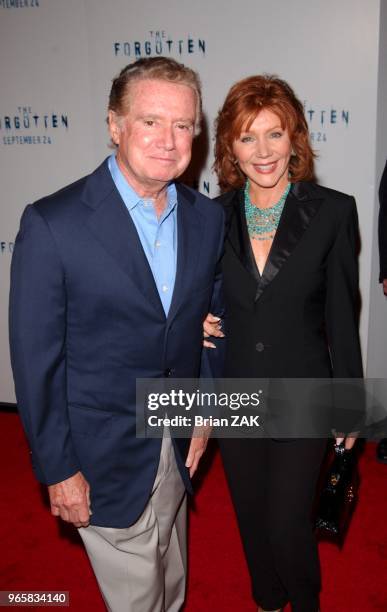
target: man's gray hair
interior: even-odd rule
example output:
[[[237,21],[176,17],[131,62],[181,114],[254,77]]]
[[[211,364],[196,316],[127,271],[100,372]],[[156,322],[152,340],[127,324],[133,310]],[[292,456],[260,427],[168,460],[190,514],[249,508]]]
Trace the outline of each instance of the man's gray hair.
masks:
[[[167,58],[162,56],[157,57],[143,58],[123,68],[117,77],[113,79],[109,99],[108,110],[114,112],[119,117],[124,117],[128,112],[130,105],[130,88],[132,84],[140,80],[151,79],[157,79],[187,86],[194,90],[196,97],[195,135],[200,132],[202,113],[201,83],[198,74],[193,70],[171,58]]]

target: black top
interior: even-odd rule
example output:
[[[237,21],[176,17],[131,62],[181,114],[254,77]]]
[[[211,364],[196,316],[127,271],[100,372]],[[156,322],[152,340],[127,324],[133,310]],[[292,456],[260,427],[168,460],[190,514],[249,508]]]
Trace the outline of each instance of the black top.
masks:
[[[243,190],[236,190],[222,195],[218,199],[225,207],[228,227],[222,266],[224,279],[226,350],[225,376],[238,377],[362,377],[362,367],[358,329],[358,233],[356,205],[352,197],[310,182],[301,182],[293,185],[285,203],[284,208],[263,273],[259,274],[251,247],[243,206]]]
[[[387,279],[387,162],[386,162],[379,189],[379,200],[380,204],[378,228],[379,246],[380,269],[379,280],[381,282],[385,279]]]

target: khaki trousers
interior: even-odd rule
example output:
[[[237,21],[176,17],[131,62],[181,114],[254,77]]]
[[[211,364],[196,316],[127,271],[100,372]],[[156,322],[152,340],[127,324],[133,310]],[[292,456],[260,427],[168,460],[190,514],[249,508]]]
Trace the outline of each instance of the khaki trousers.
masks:
[[[79,530],[108,610],[112,612],[178,612],[183,604],[185,595],[187,558],[186,536],[187,532],[187,514],[185,489],[176,464],[171,438],[166,436],[162,442],[160,460],[158,470],[150,499],[142,514],[135,524],[123,529],[100,527],[92,525]]]

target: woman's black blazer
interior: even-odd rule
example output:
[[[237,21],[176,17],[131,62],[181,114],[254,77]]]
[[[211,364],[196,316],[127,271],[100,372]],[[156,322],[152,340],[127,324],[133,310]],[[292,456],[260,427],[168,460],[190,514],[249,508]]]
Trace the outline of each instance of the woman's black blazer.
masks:
[[[238,377],[362,377],[362,364],[358,330],[358,228],[355,198],[310,182],[300,182],[293,184],[288,196],[263,274],[259,275],[250,244],[244,212],[243,189],[229,192],[219,197],[226,210],[228,228],[222,265],[224,282],[226,347],[225,376]]]

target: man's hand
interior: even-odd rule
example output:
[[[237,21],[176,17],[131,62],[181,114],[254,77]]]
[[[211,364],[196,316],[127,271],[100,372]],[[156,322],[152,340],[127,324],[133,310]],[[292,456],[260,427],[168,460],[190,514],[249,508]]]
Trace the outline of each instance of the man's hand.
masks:
[[[81,472],[77,472],[76,474],[65,480],[56,484],[48,486],[51,508],[51,513],[55,516],[59,516],[65,521],[73,523],[75,527],[88,527],[91,512],[90,505],[90,488],[88,483],[83,476]]]
[[[385,296],[387,296],[387,279],[383,279],[382,283],[383,287],[383,291]]]
[[[221,319],[215,316],[208,312],[207,318],[203,322],[203,337],[207,338],[211,336],[223,338],[224,334],[221,329]],[[215,344],[207,340],[203,340],[203,346],[207,348],[216,348]]]
[[[187,457],[185,465],[189,470],[190,477],[192,478],[197,469],[200,460],[206,449],[207,444],[209,436],[211,431],[211,427],[196,427],[193,433]]]

